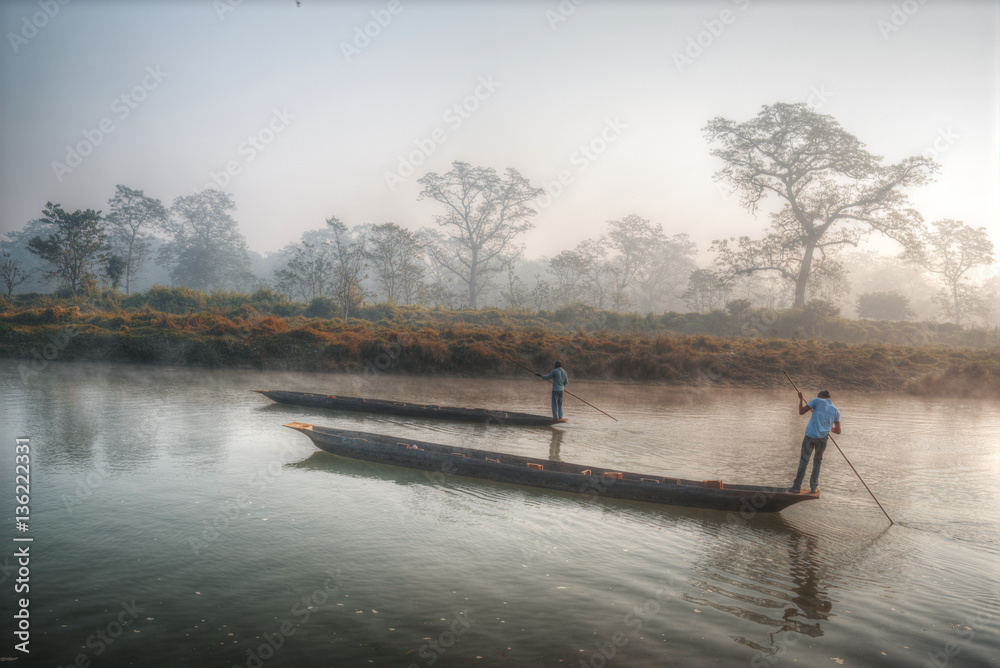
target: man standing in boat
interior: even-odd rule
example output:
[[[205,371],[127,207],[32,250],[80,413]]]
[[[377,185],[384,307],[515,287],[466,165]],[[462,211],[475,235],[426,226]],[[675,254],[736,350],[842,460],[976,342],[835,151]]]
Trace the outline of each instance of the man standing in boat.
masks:
[[[543,379],[547,380],[552,379],[552,407],[553,419],[560,420],[563,418],[562,402],[563,402],[563,389],[568,383],[568,378],[566,372],[562,369],[562,365],[560,361],[555,361],[553,370],[544,375],[536,374]]]
[[[841,434],[840,422],[841,414],[832,402],[829,391],[824,390],[819,392],[816,398],[806,403],[803,394],[799,391],[799,414],[803,415],[811,410],[812,415],[806,429],[801,447],[800,460],[795,480],[788,491],[799,494],[810,456],[814,456],[813,466],[810,481],[811,492],[815,493],[819,490],[818,483],[823,456],[827,444],[829,433]]]

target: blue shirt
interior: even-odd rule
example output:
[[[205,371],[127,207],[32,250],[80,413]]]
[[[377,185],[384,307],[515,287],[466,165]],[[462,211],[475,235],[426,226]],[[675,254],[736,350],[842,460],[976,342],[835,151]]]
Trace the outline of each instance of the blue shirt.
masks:
[[[560,367],[556,367],[550,373],[540,376],[544,379],[552,379],[552,392],[563,391],[564,386],[568,384],[568,378],[566,372]]]
[[[813,409],[811,417],[806,429],[805,436],[813,438],[825,438],[833,427],[834,422],[839,422],[841,415],[839,410],[835,407],[830,399],[820,398],[816,397],[806,404]]]

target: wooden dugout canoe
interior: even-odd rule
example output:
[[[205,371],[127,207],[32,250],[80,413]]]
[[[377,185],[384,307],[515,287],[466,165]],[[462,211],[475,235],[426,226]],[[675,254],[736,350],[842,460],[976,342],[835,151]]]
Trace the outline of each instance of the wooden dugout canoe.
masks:
[[[557,420],[547,416],[516,412],[398,402],[383,400],[276,390],[256,390],[255,391],[281,404],[315,408],[411,417],[439,419],[455,421],[524,426],[545,426],[566,422],[565,418]]]
[[[698,481],[619,471],[604,468],[438,444],[370,433],[335,429],[303,423],[294,422],[284,425],[306,435],[322,450],[339,456],[392,465],[602,497],[738,512],[746,516],[759,512],[777,512],[795,503],[819,498],[819,494],[797,494],[786,492],[784,488],[730,484],[719,481]]]

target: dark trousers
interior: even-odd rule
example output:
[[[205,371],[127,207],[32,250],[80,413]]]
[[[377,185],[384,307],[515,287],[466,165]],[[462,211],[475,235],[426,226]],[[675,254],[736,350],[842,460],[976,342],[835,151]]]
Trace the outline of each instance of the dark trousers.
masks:
[[[810,486],[812,490],[817,488],[824,452],[826,448],[828,437],[816,438],[805,436],[802,443],[800,456],[800,460],[795,480],[792,486],[793,489],[799,490],[803,481],[810,456],[814,455],[813,467],[810,479]]]
[[[563,415],[562,405],[563,399],[563,390],[552,391],[552,413],[554,419],[562,419]]]

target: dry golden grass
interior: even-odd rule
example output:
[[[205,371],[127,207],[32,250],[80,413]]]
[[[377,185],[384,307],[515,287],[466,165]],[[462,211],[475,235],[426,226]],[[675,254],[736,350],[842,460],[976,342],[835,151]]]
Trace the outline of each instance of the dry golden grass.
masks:
[[[440,374],[510,377],[524,374],[508,357],[538,371],[547,371],[558,358],[575,378],[674,384],[713,384],[737,387],[774,387],[784,385],[783,369],[804,382],[857,390],[901,390],[918,394],[1000,395],[1000,361],[997,349],[864,344],[860,345],[814,340],[730,338],[678,334],[660,329],[649,334],[504,326],[449,321],[436,328],[425,323],[404,325],[242,313],[228,318],[217,311],[170,315],[148,309],[81,313],[76,306],[9,310],[0,315],[0,355],[23,358],[53,335],[72,324],[79,332],[62,354],[63,358],[205,366],[253,367],[310,371],[364,371],[377,362],[385,373]]]

